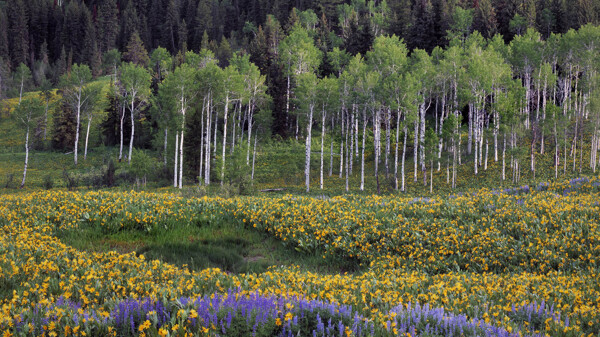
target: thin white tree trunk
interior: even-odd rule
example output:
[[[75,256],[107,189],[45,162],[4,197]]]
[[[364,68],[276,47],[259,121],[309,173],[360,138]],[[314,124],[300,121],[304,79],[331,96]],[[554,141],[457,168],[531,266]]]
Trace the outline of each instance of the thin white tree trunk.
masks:
[[[387,112],[385,122],[386,120],[386,138],[385,159],[385,166],[386,178],[389,178],[389,154],[391,150],[390,148],[391,146],[390,141],[391,143],[390,136],[391,112],[391,111],[388,107]]]
[[[305,147],[305,178],[306,192],[310,192],[310,166],[311,150],[312,130],[313,110],[314,108],[312,103],[309,108],[309,115],[307,127],[307,131]]]
[[[204,180],[205,185],[210,185],[210,164],[211,156],[210,158],[211,134],[211,118],[212,114],[211,109],[211,104],[212,100],[210,92],[208,101],[207,112],[206,132],[205,155],[205,182]]]
[[[179,134],[180,133],[176,132],[175,146],[174,159],[174,170],[173,174],[174,180],[173,186],[178,188],[178,164],[179,144]]]
[[[323,107],[322,114],[322,122],[321,139],[321,143],[320,164],[320,188],[322,191],[323,187],[323,177],[324,157],[324,149],[325,125],[326,113],[324,108]]]
[[[134,94],[132,98],[131,109],[131,115],[130,113],[131,119],[131,133],[129,149],[128,163],[131,164],[131,159],[133,146],[134,134],[135,130],[134,115],[134,106],[135,96]]]
[[[400,122],[400,109],[398,109],[397,116],[396,130],[395,143],[394,152],[395,150],[394,163],[394,174],[395,188],[396,192],[399,188],[398,179],[398,159],[399,153],[398,149],[399,141],[399,136],[400,128],[399,130]]]
[[[74,149],[74,164],[77,165],[78,163],[78,149],[79,135],[80,123],[81,103],[81,89],[79,89],[78,98],[78,100],[76,112],[76,128],[75,132],[76,132],[75,138]]]
[[[360,190],[364,192],[364,183],[365,163],[365,147],[367,119],[366,116],[366,111],[364,111],[363,114],[363,132],[361,156],[361,177]]]
[[[28,166],[29,148],[29,132],[30,130],[29,125],[27,126],[26,137],[25,148],[26,152],[24,168],[22,181],[20,187],[21,189],[24,188],[26,179],[26,175]]]
[[[183,156],[184,148],[183,150],[184,140],[184,134],[183,125],[180,138],[179,153],[179,169],[178,188],[182,190],[183,172]]]
[[[223,186],[224,180],[225,171],[226,155],[226,143],[227,135],[228,115],[229,95],[227,95],[225,100],[224,113],[223,137],[222,150],[222,158],[221,179],[221,186]]]
[[[121,116],[120,121],[120,138],[119,157],[119,162],[121,162],[123,153],[124,135],[124,125],[125,111],[126,107],[125,104],[122,104]]]
[[[413,145],[414,145],[413,151],[414,171],[414,182],[416,182],[418,178],[417,176],[418,168],[418,159],[419,139],[419,125],[418,121],[415,121],[414,124],[415,128]]]
[[[84,160],[88,159],[87,158],[87,153],[89,136],[90,128],[92,120],[92,118],[88,118],[88,122],[86,132],[85,142],[84,153]]]
[[[339,176],[340,180],[343,176],[344,155],[344,134],[345,136],[344,127],[346,122],[345,119],[345,107],[342,108],[341,119],[341,132],[340,153],[340,161]]]
[[[401,163],[401,172],[402,180],[401,191],[405,192],[405,160],[406,154],[407,134],[407,128],[405,125],[403,129],[404,134],[403,149]]]

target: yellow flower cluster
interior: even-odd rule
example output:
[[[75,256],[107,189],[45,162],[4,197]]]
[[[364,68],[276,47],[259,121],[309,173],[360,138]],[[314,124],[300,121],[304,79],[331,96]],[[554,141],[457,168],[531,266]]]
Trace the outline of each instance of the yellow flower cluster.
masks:
[[[450,198],[421,199],[369,196],[346,196],[323,200],[293,196],[274,198],[257,197],[229,199],[185,199],[173,194],[98,192],[81,193],[56,191],[0,196],[0,329],[11,333],[14,324],[38,307],[44,310],[49,321],[43,334],[84,335],[92,322],[108,316],[110,305],[127,298],[173,300],[241,288],[241,292],[298,296],[349,304],[384,326],[390,319],[389,308],[408,303],[426,303],[452,312],[481,317],[488,322],[512,329],[518,327],[511,317],[512,307],[543,301],[562,314],[563,319],[548,319],[542,327],[544,333],[571,332],[576,335],[600,331],[600,284],[597,280],[600,243],[598,192],[590,186],[584,193],[561,195],[549,191],[516,196],[484,190]],[[264,273],[232,275],[215,269],[193,272],[158,261],[148,261],[133,254],[81,252],[64,244],[53,235],[57,230],[74,230],[91,223],[109,226],[129,226],[143,230],[157,226],[187,225],[220,213],[228,214],[307,250],[324,251],[340,258],[355,258],[371,264],[369,270],[359,274],[324,275],[306,271],[297,266],[273,268]],[[75,322],[57,303],[61,299],[81,304],[81,317],[92,310],[99,315]],[[177,322],[156,331],[156,335],[186,334],[184,325]],[[140,335],[149,333],[149,324],[138,327]],[[198,314],[191,311],[185,313],[186,319]],[[563,320],[567,316],[571,319],[568,328]],[[34,335],[43,333],[30,331],[25,334]],[[282,322],[294,319],[287,315]]]

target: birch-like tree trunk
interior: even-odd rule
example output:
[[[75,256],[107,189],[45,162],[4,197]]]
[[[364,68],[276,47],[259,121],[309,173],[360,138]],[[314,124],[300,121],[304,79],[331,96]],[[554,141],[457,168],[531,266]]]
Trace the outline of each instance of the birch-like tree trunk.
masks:
[[[401,174],[402,180],[401,191],[405,192],[405,164],[406,150],[407,138],[407,134],[408,128],[407,130],[406,124],[403,129],[404,135],[403,148],[401,164]]]
[[[391,111],[389,107],[388,106],[385,119],[386,125],[386,137],[385,158],[385,169],[386,179],[389,179],[389,154],[391,150],[390,148],[391,146],[390,133],[391,115]]]
[[[306,192],[310,192],[310,166],[311,150],[312,132],[313,110],[314,108],[312,103],[309,108],[309,112],[305,148],[305,178]]]
[[[364,192],[364,186],[365,156],[365,152],[366,128],[367,120],[366,111],[367,110],[363,111],[363,132],[361,156],[361,177],[360,190]]]
[[[418,159],[419,139],[419,122],[415,120],[414,125],[415,129],[414,136],[414,140],[413,144],[414,146],[413,150],[414,172],[414,182],[417,182],[418,163]]]
[[[320,188],[322,191],[324,182],[323,181],[323,175],[324,159],[324,155],[325,125],[326,113],[324,108],[324,104],[323,103],[322,116],[322,122],[321,139],[321,143],[320,164]]]
[[[122,105],[120,120],[120,138],[119,155],[119,159],[118,157],[119,162],[121,162],[123,153],[124,135],[124,125],[125,111],[126,107],[124,103]]]
[[[20,187],[21,189],[24,188],[26,179],[27,170],[28,166],[29,148],[29,137],[30,129],[29,125],[27,126],[26,137],[25,148],[26,152],[24,168],[22,181]]]
[[[174,180],[173,186],[178,188],[178,167],[179,141],[179,134],[176,130],[175,146],[174,159],[174,170],[173,174]]]
[[[132,94],[131,106],[130,110],[131,114],[130,113],[131,121],[131,134],[130,139],[129,150],[128,163],[131,164],[131,158],[132,154],[133,144],[135,129],[134,117],[135,109],[135,101],[136,95],[135,90]]]
[[[76,116],[76,124],[74,150],[74,164],[77,165],[78,163],[78,148],[79,136],[80,122],[81,106],[81,102],[82,88],[80,87],[78,91],[77,99]]]
[[[224,114],[223,136],[222,151],[222,158],[221,179],[221,186],[223,186],[225,173],[226,153],[226,145],[227,133],[228,117],[229,95],[230,94],[227,94],[225,99]]]
[[[90,128],[92,120],[91,116],[88,120],[86,132],[85,142],[84,153],[84,160],[88,159],[87,158],[88,142],[89,138]]]

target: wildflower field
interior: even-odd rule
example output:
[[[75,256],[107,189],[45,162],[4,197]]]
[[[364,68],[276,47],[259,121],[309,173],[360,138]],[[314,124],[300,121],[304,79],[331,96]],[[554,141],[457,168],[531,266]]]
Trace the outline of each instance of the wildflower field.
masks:
[[[223,198],[185,198],[167,191],[158,193],[102,191],[74,192],[55,190],[0,195],[0,329],[5,336],[275,336],[600,336],[600,180],[584,178],[503,190],[474,190],[460,194],[436,195],[428,198],[347,195],[330,198],[314,198],[291,195]],[[108,234],[127,230],[145,232],[211,225],[220,221],[275,237],[299,253],[358,267],[352,270],[321,274],[301,265],[274,266],[261,273],[235,273],[213,268],[199,270],[146,258],[142,254],[78,250],[61,241],[60,232],[78,233],[93,226]]]

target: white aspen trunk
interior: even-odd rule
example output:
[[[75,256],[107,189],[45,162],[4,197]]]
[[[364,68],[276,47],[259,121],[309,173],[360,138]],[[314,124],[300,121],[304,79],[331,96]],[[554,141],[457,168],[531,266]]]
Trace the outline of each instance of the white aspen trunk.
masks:
[[[310,168],[311,148],[312,128],[313,112],[314,106],[311,104],[309,108],[309,116],[307,128],[306,142],[305,145],[306,146],[305,151],[305,178],[306,192],[310,192]]]
[[[349,129],[347,126],[347,134],[349,130],[350,146],[349,151],[346,151],[348,155],[349,158],[347,162],[348,169],[349,175],[352,175],[353,171],[353,167],[354,149],[355,145],[354,136],[354,125],[355,109],[356,105],[353,105],[353,109],[348,119],[349,123]],[[348,145],[348,140],[346,140],[346,145]],[[358,143],[356,143],[356,147],[358,147]]]
[[[130,116],[131,118],[131,135],[130,139],[129,150],[128,163],[131,164],[131,159],[133,146],[134,134],[135,130],[134,115],[134,111],[135,94],[132,95],[131,112]]]
[[[214,141],[213,148],[213,153],[216,157],[217,145],[217,139],[218,121],[218,112],[215,108],[214,125],[214,136],[213,143]]]
[[[497,162],[498,162],[498,142],[499,122],[499,114],[496,112],[494,112],[494,161]]]
[[[92,118],[88,118],[88,121],[87,125],[85,141],[84,154],[84,160],[88,159],[87,158],[87,153],[89,136],[90,128],[92,120]]]
[[[397,114],[395,143],[395,147],[394,149],[395,153],[394,160],[394,176],[395,188],[396,192],[399,188],[398,179],[398,158],[399,154],[398,147],[399,143],[400,121],[401,116],[400,109],[398,109]]]
[[[182,190],[183,180],[183,162],[184,142],[184,128],[182,124],[182,129],[180,138],[179,153],[179,169],[178,188]]]
[[[76,112],[76,128],[75,132],[76,132],[75,138],[74,149],[74,164],[77,165],[78,163],[78,150],[79,134],[80,124],[81,102],[81,88],[80,86],[77,98],[78,100]]]
[[[223,135],[222,154],[222,158],[221,179],[221,186],[223,186],[224,181],[226,157],[226,142],[227,136],[228,114],[229,96],[227,93],[225,101],[224,114]]]
[[[286,97],[286,128],[289,128],[289,123],[288,125],[289,117],[290,98],[290,75],[288,75],[287,78]],[[297,133],[296,135],[296,141],[297,139]]]
[[[349,149],[349,144],[348,137],[352,138],[352,131],[348,132],[348,124],[346,124],[345,144],[345,158],[346,162],[345,169],[345,187],[346,191],[349,191],[349,183],[350,169],[351,165],[350,163],[352,160],[352,151],[351,146]],[[350,120],[348,116],[348,114],[346,114],[346,123]],[[350,126],[350,130],[351,130],[351,124]]]
[[[469,119],[468,126],[468,137],[467,150],[467,154],[471,154],[472,150],[473,130],[473,104],[469,102],[468,109],[468,121]]]
[[[526,71],[525,76],[525,85],[526,93],[524,111],[526,116],[525,123],[525,128],[529,130],[530,124],[530,112],[531,90],[531,76],[529,72],[530,71]]]
[[[433,165],[434,161],[435,160],[431,159],[430,172],[430,194],[434,193],[433,192],[433,169],[434,171]],[[432,157],[433,159],[433,156]]]
[[[456,186],[456,171],[457,157],[459,157],[458,152],[456,139],[454,138],[457,136],[453,136],[452,145],[453,158],[452,171],[452,184],[451,186],[453,190]]]
[[[324,147],[325,125],[326,113],[323,105],[322,114],[322,122],[321,139],[321,143],[320,164],[320,188],[322,191],[323,187],[323,177],[324,157]]]
[[[165,128],[164,133],[164,148],[163,153],[164,167],[166,170],[167,164],[167,154],[168,136],[168,128]]]
[[[421,170],[425,173],[427,163],[425,161],[425,113],[427,112],[427,108],[425,106],[425,102],[424,100],[419,109],[420,120],[419,141],[419,151],[421,152],[419,155],[419,161],[421,165]],[[425,185],[428,183],[425,181]]]
[[[201,113],[201,126],[200,137],[201,135],[200,142],[200,159],[198,175],[198,183],[200,187],[202,185],[203,177],[204,154],[205,132],[205,123],[204,116],[205,116],[207,100],[205,95],[203,99],[203,101]]]
[[[442,135],[443,127],[445,119],[445,115],[444,111],[446,110],[446,95],[444,94],[442,95],[441,110],[439,122],[438,137],[439,135],[438,154],[438,166],[437,171],[441,171],[441,159],[443,147],[443,140],[444,142]],[[445,89],[445,85],[444,83],[444,87]]]
[[[404,134],[403,149],[401,163],[401,174],[402,180],[401,191],[405,192],[405,160],[406,154],[407,134],[407,128],[405,125],[403,129]]]
[[[120,138],[119,155],[119,159],[118,157],[119,162],[121,162],[123,153],[124,135],[124,128],[125,108],[125,104],[122,104],[121,116],[120,121]]]
[[[354,133],[355,139],[354,143],[356,144],[355,148],[355,152],[354,156],[358,157],[359,155],[358,143],[359,125],[358,110],[357,108],[354,120],[355,121],[354,126]]]
[[[20,187],[21,189],[24,188],[26,179],[26,175],[28,166],[29,148],[29,132],[30,130],[29,125],[27,126],[26,137],[25,148],[26,152],[24,168],[22,181]]]
[[[485,145],[486,143],[485,150],[485,154],[484,167],[484,171],[488,170],[487,169],[488,161],[489,143],[488,137],[486,137],[485,140]]]
[[[377,187],[377,192],[379,195],[379,172],[380,150],[380,122],[379,118],[380,114],[380,109],[378,108],[374,110],[375,117],[374,115],[374,129],[375,133],[374,138],[375,165],[375,175]]]
[[[185,124],[186,110],[186,101],[184,97],[184,92],[185,88],[181,87],[181,97],[180,101],[182,106],[180,107],[182,116],[181,127],[181,131],[179,151],[179,169],[178,188],[182,190],[183,180],[183,165],[184,143]]]
[[[473,140],[472,138],[474,145],[474,174],[477,175],[478,173],[478,148],[479,150],[478,141],[478,129],[479,131],[478,122],[478,112],[474,111],[470,114],[472,114],[474,119],[475,119],[473,123],[473,136],[472,134]],[[470,110],[475,110],[472,108],[472,104],[470,104]],[[471,141],[470,140],[469,145],[471,145]]]
[[[230,153],[232,156],[235,148],[236,129],[237,105],[234,105],[234,110],[232,118],[232,137],[231,142]]]
[[[389,107],[387,108],[386,121],[386,138],[385,159],[385,166],[386,178],[389,178],[389,161],[390,145],[391,147],[390,140],[390,133],[391,115],[391,111]]]
[[[503,145],[502,156],[502,179],[504,182],[505,178],[505,174],[506,164],[505,160],[506,146],[506,133],[504,133]]]
[[[367,119],[366,116],[366,111],[363,111],[363,136],[362,140],[361,169],[361,177],[360,190],[364,192],[364,186],[365,156],[365,147]]]
[[[413,151],[414,157],[414,182],[418,181],[417,180],[418,164],[418,155],[419,135],[419,125],[418,121],[415,121],[414,124],[415,128],[414,137],[414,147]]]
[[[345,106],[342,107],[341,116],[341,132],[340,153],[340,157],[339,178],[343,178],[344,155],[344,141],[345,131],[344,129],[346,121],[345,120]]]
[[[174,169],[173,174],[174,180],[173,187],[178,187],[178,167],[179,141],[179,134],[177,130],[176,132],[175,146],[174,159]]]
[[[205,146],[206,146],[205,153],[205,185],[210,185],[210,164],[211,156],[210,158],[211,134],[211,121],[212,113],[211,109],[212,97],[211,93],[209,91],[208,97],[207,114],[206,119],[207,117],[206,128],[206,136],[207,138]]]

